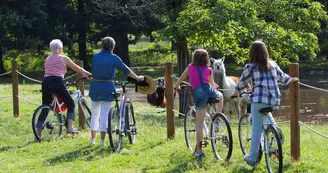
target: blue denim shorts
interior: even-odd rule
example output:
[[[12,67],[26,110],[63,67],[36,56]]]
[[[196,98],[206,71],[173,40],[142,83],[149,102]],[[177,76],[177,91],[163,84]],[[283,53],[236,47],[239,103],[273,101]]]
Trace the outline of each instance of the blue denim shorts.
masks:
[[[220,96],[220,94],[218,90],[217,92],[214,88],[210,87],[208,92],[204,92],[202,87],[200,86],[193,90],[193,97],[196,109],[202,109],[206,107],[207,107],[208,102],[209,98],[219,98]]]

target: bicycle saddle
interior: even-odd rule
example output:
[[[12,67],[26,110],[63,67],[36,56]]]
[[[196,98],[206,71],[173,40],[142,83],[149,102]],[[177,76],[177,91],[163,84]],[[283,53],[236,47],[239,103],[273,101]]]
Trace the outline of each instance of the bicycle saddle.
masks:
[[[111,93],[110,96],[111,97],[117,98],[120,97],[120,93]]]
[[[259,110],[260,113],[267,114],[270,112],[273,112],[274,110],[274,108],[270,107],[265,107],[267,108],[263,108]]]
[[[206,102],[209,104],[218,103],[219,101],[219,99],[217,98],[211,98]]]

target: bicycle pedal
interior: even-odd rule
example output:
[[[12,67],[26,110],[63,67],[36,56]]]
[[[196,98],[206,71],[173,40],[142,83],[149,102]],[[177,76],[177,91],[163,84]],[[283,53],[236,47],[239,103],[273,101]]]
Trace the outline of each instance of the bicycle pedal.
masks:
[[[208,147],[206,146],[210,144],[206,141],[208,140],[204,140],[201,142],[202,148]]]

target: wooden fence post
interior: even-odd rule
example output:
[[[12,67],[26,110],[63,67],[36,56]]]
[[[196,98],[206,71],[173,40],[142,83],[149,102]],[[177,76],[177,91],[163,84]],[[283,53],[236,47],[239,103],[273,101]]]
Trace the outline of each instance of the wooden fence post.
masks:
[[[19,95],[18,90],[19,92],[18,87],[18,67],[17,62],[16,60],[12,60],[12,87],[13,103],[13,109],[14,117],[19,117],[19,102],[18,93]]]
[[[173,111],[174,107],[174,89],[172,76],[173,74],[173,66],[171,62],[169,62],[165,64],[165,88],[166,86],[165,94],[167,102],[166,108],[167,116],[167,135],[168,139],[172,139],[175,138],[175,132],[174,115]]]
[[[79,120],[79,127],[82,129],[86,129],[86,122],[82,109],[80,104],[78,104]],[[84,96],[84,81],[82,80],[81,79],[78,83],[78,87],[80,88],[82,96]],[[83,68],[83,61],[78,61],[76,64]],[[77,79],[79,79],[83,77],[82,74],[78,73],[77,74]]]
[[[293,82],[289,84],[289,91],[290,101],[289,99],[290,107],[290,131],[291,139],[290,137],[291,147],[291,157],[293,161],[299,161],[300,157],[300,127],[298,121],[299,123],[300,106],[300,102],[299,83],[297,82]],[[289,66],[289,74],[291,77],[295,77],[299,78],[299,64],[297,63],[291,63]]]

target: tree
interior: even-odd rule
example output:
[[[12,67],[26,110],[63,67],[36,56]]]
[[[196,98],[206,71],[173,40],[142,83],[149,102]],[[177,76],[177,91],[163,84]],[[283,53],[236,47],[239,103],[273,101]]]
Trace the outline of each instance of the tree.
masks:
[[[45,6],[44,2],[41,0],[36,0],[26,1],[20,0],[22,1],[0,1],[0,57],[0,74],[5,72],[3,65],[3,50],[8,50],[12,49],[21,50],[33,47],[37,47],[41,45],[42,41],[40,38],[43,34],[45,30],[44,26],[45,26],[47,15],[44,10]]]
[[[310,59],[315,58],[318,51],[319,51],[317,34],[320,30],[320,20],[327,20],[327,15],[320,3],[307,0],[295,0],[291,1],[277,0],[273,1],[269,0],[249,0],[241,1],[219,0],[190,0],[186,9],[181,12],[177,22],[180,32],[187,34],[189,44],[195,47],[200,46],[212,50],[219,51],[221,55],[234,57],[235,61],[239,63],[245,62],[248,58],[247,54],[250,44],[257,39],[261,39],[267,44],[271,57],[279,62],[284,63],[291,61],[298,61],[299,56],[306,56]]]
[[[178,27],[179,25],[177,20],[181,11],[183,11],[187,4],[188,0],[166,0],[167,13],[166,14],[168,15],[167,24],[168,24],[165,30],[167,36],[172,40],[174,45],[172,45],[176,48],[177,52],[178,70],[178,75],[180,76],[183,72],[184,70],[190,62],[191,59],[188,50],[187,33],[181,32],[180,28]]]
[[[111,0],[93,0],[96,7],[98,21],[102,27],[102,32],[101,30],[100,35],[106,36],[108,35],[113,37],[116,42],[116,46],[113,53],[117,53],[128,66],[130,65],[129,59],[128,46],[129,43],[128,38],[128,34],[140,35],[140,34],[144,33],[148,34],[152,31],[157,30],[163,26],[161,21],[158,15],[163,13],[163,6],[161,0],[125,0],[121,1]]]

